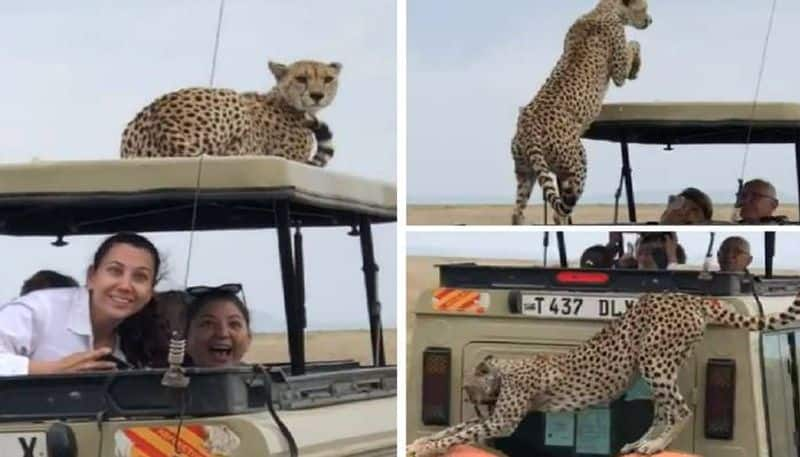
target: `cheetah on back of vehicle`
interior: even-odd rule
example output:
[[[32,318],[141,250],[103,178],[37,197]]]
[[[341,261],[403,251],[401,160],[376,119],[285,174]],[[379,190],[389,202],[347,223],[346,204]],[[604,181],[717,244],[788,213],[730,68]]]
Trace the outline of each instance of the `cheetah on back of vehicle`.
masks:
[[[501,359],[490,356],[479,363],[472,378],[465,379],[464,390],[468,399],[476,404],[489,404],[490,414],[484,418],[474,418],[412,443],[406,453],[419,457],[440,453],[457,444],[476,442],[511,433],[529,411],[551,412],[580,410],[589,406],[614,400],[626,390],[637,372],[649,385],[654,397],[654,420],[650,427],[640,439],[623,447],[620,454],[636,451],[643,454],[654,454],[668,446],[691,417],[692,412],[678,389],[678,372],[702,337],[707,323],[751,330],[771,329],[800,319],[800,292],[785,312],[771,314],[764,317],[742,315],[725,307],[720,301],[712,298],[675,293],[657,293],[643,296],[621,316],[585,343],[566,353],[541,355],[523,359]]]
[[[227,89],[199,88],[182,89],[162,96],[143,109],[128,125],[123,133],[120,153],[122,158],[151,157],[192,157],[204,154],[215,155],[271,155],[324,167],[333,155],[332,135],[327,125],[316,118],[316,113],[331,103],[336,95],[341,64],[312,61],[299,61],[289,65],[270,62],[269,67],[277,81],[276,86],[266,94],[252,92],[242,93]]]
[[[532,101],[520,110],[516,131],[511,147],[517,184],[516,203],[512,219],[513,224],[524,224],[524,212],[536,179],[541,186],[547,203],[555,212],[556,222],[563,222],[570,214],[583,192],[587,171],[585,151],[580,141],[582,135],[599,113],[610,79],[618,86],[622,86],[626,79],[635,79],[641,67],[639,42],[626,40],[624,26],[630,25],[640,29],[646,28],[652,21],[647,12],[647,0],[601,0],[593,10],[579,18],[571,27],[566,36],[563,53],[552,72]]]

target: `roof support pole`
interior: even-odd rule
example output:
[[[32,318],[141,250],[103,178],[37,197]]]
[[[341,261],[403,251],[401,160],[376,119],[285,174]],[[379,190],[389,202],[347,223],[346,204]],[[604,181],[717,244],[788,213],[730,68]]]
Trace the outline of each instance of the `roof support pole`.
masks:
[[[775,231],[764,231],[765,247],[765,278],[771,278],[773,273],[773,262],[775,251]]]
[[[559,254],[560,264],[562,268],[567,268],[568,266],[566,249],[565,245],[564,232],[562,231],[558,231],[556,232]]]
[[[371,344],[373,355],[373,366],[386,366],[382,329],[381,316],[381,306],[377,294],[377,274],[379,267],[375,262],[371,229],[371,224],[367,215],[361,215],[359,218],[359,230],[363,264],[362,270],[364,275],[368,313],[370,325],[370,330]]]
[[[629,222],[634,223],[636,222],[636,211],[632,183],[632,179],[629,156],[628,143],[624,137],[620,143],[621,147],[622,163],[622,174],[624,178],[629,219]]]
[[[287,321],[287,335],[292,375],[301,375],[305,373],[304,332],[302,305],[298,301],[297,292],[296,271],[293,256],[291,235],[289,202],[285,200],[280,200],[275,203],[276,225],[278,237],[281,271],[284,297],[285,313]]]
[[[800,130],[795,130],[795,160],[797,180],[798,192],[798,206],[800,209]]]

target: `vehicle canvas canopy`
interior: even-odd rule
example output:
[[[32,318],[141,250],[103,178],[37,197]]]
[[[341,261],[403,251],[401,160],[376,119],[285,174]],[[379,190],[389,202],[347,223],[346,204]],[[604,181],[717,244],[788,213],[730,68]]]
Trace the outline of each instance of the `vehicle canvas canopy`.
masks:
[[[672,102],[653,102],[649,103],[622,103],[604,104],[599,115],[584,134],[582,138],[620,143],[622,160],[622,179],[625,187],[629,223],[637,223],[628,144],[663,144],[669,150],[675,145],[710,144],[795,144],[795,150],[798,190],[800,200],[800,104],[792,103]]]
[[[377,269],[373,251],[371,226],[375,223],[393,223],[396,219],[396,191],[393,185],[299,164],[277,157],[242,157],[225,157],[47,162],[0,166],[0,234],[14,236],[54,236],[56,246],[63,245],[65,236],[115,233],[121,231],[139,232],[276,228],[277,232],[290,360],[288,364],[270,364],[260,374],[256,369],[187,368],[194,401],[179,408],[160,382],[164,369],[118,371],[110,374],[59,375],[5,378],[0,396],[14,400],[0,404],[0,421],[34,418],[93,417],[102,409],[112,416],[176,415],[179,411],[191,415],[237,414],[264,408],[264,396],[269,396],[280,409],[304,408],[349,400],[394,396],[396,369],[385,364],[380,305],[377,298]],[[353,361],[306,363],[304,344],[305,314],[301,227],[350,227],[349,235],[360,237],[372,349],[372,367],[364,367]],[[270,383],[277,382],[270,394]]]

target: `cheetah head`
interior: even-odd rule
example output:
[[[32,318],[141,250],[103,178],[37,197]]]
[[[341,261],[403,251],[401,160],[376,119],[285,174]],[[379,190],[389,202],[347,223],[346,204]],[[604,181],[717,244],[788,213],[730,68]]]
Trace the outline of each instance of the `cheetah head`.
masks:
[[[647,0],[621,0],[621,8],[620,13],[626,25],[630,25],[638,29],[646,29],[652,22],[652,18],[647,12],[648,7]]]
[[[277,82],[277,87],[280,93],[287,103],[295,109],[313,114],[330,104],[335,97],[338,87],[338,78],[342,65],[336,62],[328,63],[307,60],[295,62],[287,66],[276,62],[269,62],[269,67]]]
[[[501,382],[501,378],[500,371],[495,364],[496,359],[492,356],[488,356],[477,365],[472,376],[467,376],[464,383],[464,390],[468,400],[472,403],[479,405],[485,404],[492,405],[496,402],[500,392]]]

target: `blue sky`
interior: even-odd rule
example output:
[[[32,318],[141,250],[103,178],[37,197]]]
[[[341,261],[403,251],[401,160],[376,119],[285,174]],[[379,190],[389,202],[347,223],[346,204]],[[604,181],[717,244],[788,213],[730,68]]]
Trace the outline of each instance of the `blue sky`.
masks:
[[[39,160],[115,159],[118,155],[120,136],[127,122],[144,106],[163,93],[184,87],[208,86],[219,5],[218,0],[116,2],[108,0],[85,0],[78,2],[45,1],[0,3],[0,87],[4,88],[0,110],[0,163]],[[214,86],[242,90],[268,90],[274,82],[266,61],[287,62],[307,58],[342,62],[343,66],[337,100],[319,114],[332,128],[337,151],[329,169],[395,183],[396,160],[396,6],[394,0],[306,0],[302,2],[239,0],[226,2]],[[275,231],[203,233],[196,235],[189,284],[244,283],[248,302],[254,310],[256,330],[283,330],[285,326]],[[358,239],[346,236],[347,228],[326,231],[305,231],[308,329],[368,328]],[[75,238],[67,248],[53,248],[49,239],[0,237],[0,246],[7,260],[0,283],[0,299],[12,299],[24,279],[40,268],[51,268],[82,278],[100,238],[92,237]],[[379,297],[383,307],[383,323],[390,328],[396,326],[396,224],[375,227],[374,236],[379,266]],[[183,286],[189,235],[185,234],[155,234],[150,237],[166,256],[168,274],[160,289]]]
[[[515,185],[509,147],[519,108],[531,100],[561,54],[564,34],[577,17],[594,6],[595,0],[560,2],[540,0],[504,0],[490,4],[479,0],[408,0],[408,203],[460,202],[513,204]],[[645,30],[628,29],[628,38],[641,42],[643,65],[639,78],[620,88],[610,87],[605,101],[753,101],[772,0],[650,1],[653,25]],[[732,202],[745,151],[744,145],[683,147],[667,153],[660,147],[631,145],[631,157],[637,202],[665,202],[668,194],[689,186],[698,186],[719,202]],[[800,64],[794,56],[800,37],[800,4],[787,0],[778,0],[758,101],[800,102],[800,87],[797,83]],[[783,201],[797,201],[793,145],[751,146],[744,178],[763,177],[775,183]],[[611,203],[621,167],[618,146],[610,143],[586,141],[590,170],[583,201]]]

